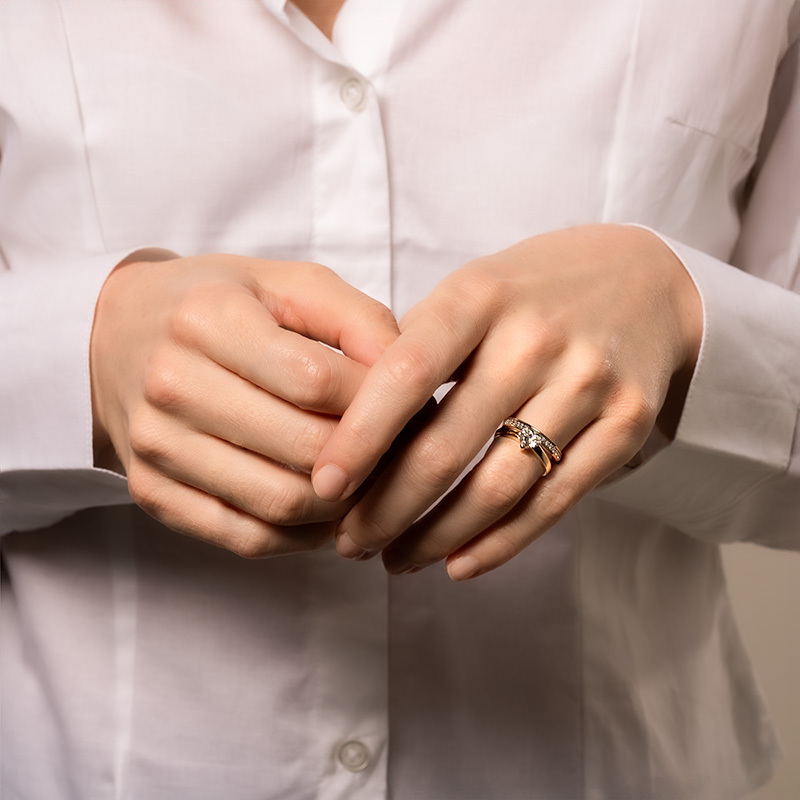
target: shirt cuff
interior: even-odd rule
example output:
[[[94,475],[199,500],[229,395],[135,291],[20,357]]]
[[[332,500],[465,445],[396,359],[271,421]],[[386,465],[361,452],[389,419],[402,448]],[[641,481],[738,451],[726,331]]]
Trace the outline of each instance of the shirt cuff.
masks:
[[[699,357],[674,441],[616,482],[597,490],[598,497],[642,511],[697,537],[723,542],[731,528],[714,526],[714,518],[725,519],[736,506],[762,484],[786,472],[791,459],[800,402],[800,296],[767,281],[763,281],[688,246],[661,237],[682,262],[700,291],[704,312],[704,333]]]
[[[97,299],[108,275],[117,266],[137,258],[160,261],[175,254],[153,249],[138,249],[60,262],[56,267],[11,268],[0,273],[0,388],[0,466],[2,494],[1,530],[40,527],[81,508],[129,501],[124,477],[93,468],[92,414],[89,347]]]

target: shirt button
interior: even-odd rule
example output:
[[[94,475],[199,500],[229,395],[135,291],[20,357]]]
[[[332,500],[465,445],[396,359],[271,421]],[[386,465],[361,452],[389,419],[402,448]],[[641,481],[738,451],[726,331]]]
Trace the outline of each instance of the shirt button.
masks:
[[[361,111],[366,107],[367,91],[364,82],[352,76],[341,85],[340,94],[342,101],[347,108],[352,111]]]
[[[345,743],[340,747],[338,755],[341,764],[347,769],[352,772],[359,772],[364,770],[370,764],[370,753],[367,747],[360,741],[351,740]]]

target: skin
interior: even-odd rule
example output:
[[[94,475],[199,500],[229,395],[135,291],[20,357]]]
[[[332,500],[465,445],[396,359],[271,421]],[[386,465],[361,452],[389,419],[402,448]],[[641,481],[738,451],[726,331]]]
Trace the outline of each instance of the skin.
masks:
[[[455,373],[460,380],[428,422],[395,454],[389,467],[337,527],[337,548],[343,557],[365,559],[383,550],[384,565],[391,574],[411,573],[446,557],[451,578],[461,580],[483,574],[510,559],[560,519],[582,496],[632,459],[656,424],[670,437],[677,426],[702,339],[702,306],[698,293],[682,265],[657,237],[640,229],[598,225],[540,236],[455,271],[403,319],[401,336],[373,368],[313,467],[314,487],[320,497],[335,502],[353,496],[412,416]],[[512,415],[534,422],[562,448],[569,446],[569,457],[541,484],[542,467],[535,457],[520,452],[515,440],[499,437],[475,469],[433,511],[418,519],[451,486],[505,417]],[[344,0],[293,0],[329,39]]]
[[[381,551],[389,573],[412,572],[446,558],[451,579],[460,580],[483,574],[509,560],[553,525],[591,489],[633,459],[657,422],[670,434],[679,418],[702,338],[702,306],[696,288],[679,260],[653,233],[632,226],[594,225],[541,235],[452,272],[400,322],[401,335],[375,363],[317,459],[312,476],[318,496],[336,502],[353,495],[406,422],[454,372],[459,379],[427,422],[341,522],[337,530],[337,549],[344,557],[365,559]],[[428,514],[417,520],[451,486],[506,416],[516,416],[539,428],[564,450],[564,458],[543,481],[541,464],[512,438],[498,437],[470,475]]]
[[[96,311],[90,350],[96,465],[122,468],[135,502],[168,527],[213,543],[247,557],[270,556],[318,547],[332,537],[334,526],[355,500],[332,502],[319,499],[311,487],[309,471],[340,416],[352,400],[369,367],[398,333],[392,313],[320,265],[271,261],[221,255],[123,264],[112,273],[102,289]],[[342,349],[340,354],[319,342]]]
[[[694,284],[676,257],[654,234],[635,227],[596,225],[544,234],[453,271],[397,325],[388,310],[319,265],[217,255],[120,265],[101,291],[92,338],[91,366],[97,464],[108,465],[118,458],[134,501],[168,527],[254,558],[318,548],[336,534],[339,553],[348,558],[368,558],[381,551],[389,573],[413,572],[445,558],[453,580],[478,576],[509,560],[561,518],[587,492],[633,458],[658,422],[669,434],[680,415],[702,336],[702,307]],[[472,472],[428,514],[423,513],[449,489],[505,417],[514,415],[537,426],[566,452],[545,481],[539,461],[510,438],[497,438]],[[429,400],[437,387],[455,377],[456,385],[437,407]]]
[[[309,18],[323,33],[328,39],[332,38],[333,29],[336,19],[341,8],[344,4],[345,0],[293,0],[293,4]]]
[[[336,522],[356,500],[330,503],[317,498],[307,476],[321,447],[352,398],[368,367],[397,335],[396,323],[388,310],[345,284],[320,265],[287,264],[226,256],[210,256],[155,265],[151,262],[125,264],[112,273],[100,294],[94,322],[90,357],[96,464],[125,472],[133,500],[169,528],[219,545],[246,557],[264,557],[319,547],[332,537]],[[294,0],[294,4],[329,38],[344,0]],[[317,344],[316,339],[344,350],[345,357]]]

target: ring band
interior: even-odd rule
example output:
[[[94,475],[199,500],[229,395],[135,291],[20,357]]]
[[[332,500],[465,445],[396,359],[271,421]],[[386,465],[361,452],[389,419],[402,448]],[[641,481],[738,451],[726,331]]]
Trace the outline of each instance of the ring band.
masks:
[[[545,435],[527,423],[519,419],[511,417],[504,420],[500,428],[496,431],[495,436],[511,436],[519,442],[520,449],[531,451],[541,463],[544,471],[543,476],[547,476],[552,468],[552,461],[559,462],[562,458],[562,451]]]
[[[503,426],[496,432],[495,436],[509,436],[518,440],[520,449],[532,452],[540,461],[544,471],[543,476],[548,475],[552,468],[552,463],[549,453],[539,443],[528,440],[518,429]]]
[[[543,433],[527,423],[514,417],[511,417],[504,420],[499,430],[516,436],[520,442],[520,446],[524,449],[530,449],[531,445],[535,443],[544,448],[552,459],[557,462],[561,461],[562,457],[562,452],[556,444]],[[523,438],[525,441],[525,446],[523,446]],[[518,433],[511,433],[515,431]]]

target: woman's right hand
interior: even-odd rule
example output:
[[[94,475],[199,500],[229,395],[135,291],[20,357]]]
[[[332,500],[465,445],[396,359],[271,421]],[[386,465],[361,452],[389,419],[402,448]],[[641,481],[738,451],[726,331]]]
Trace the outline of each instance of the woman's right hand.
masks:
[[[316,497],[310,482],[310,469],[369,368],[399,333],[389,309],[344,282],[330,270],[317,264],[272,261],[225,255],[206,255],[172,260],[124,262],[110,274],[98,300],[91,343],[91,368],[96,464],[107,467],[118,459],[128,478],[130,495],[139,506],[171,529],[214,543],[246,557],[264,557],[311,549],[331,538],[336,523],[355,501],[327,502]]]

